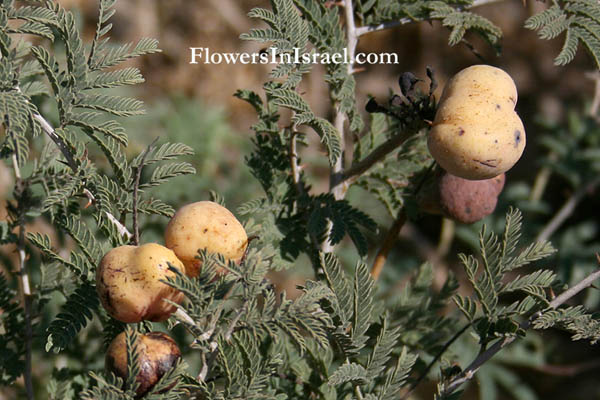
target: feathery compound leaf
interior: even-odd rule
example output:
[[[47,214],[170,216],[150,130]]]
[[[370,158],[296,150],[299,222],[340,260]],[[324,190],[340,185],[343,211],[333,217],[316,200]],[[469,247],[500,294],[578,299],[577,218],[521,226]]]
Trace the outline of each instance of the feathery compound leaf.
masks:
[[[367,379],[371,381],[381,376],[381,375],[386,368],[388,362],[391,358],[393,350],[397,347],[400,334],[400,327],[390,329],[388,325],[388,318],[383,318],[381,329],[376,341],[372,352],[369,356],[367,363],[366,372]]]
[[[367,265],[363,263],[359,263],[356,267],[355,272],[353,296],[354,308],[353,315],[352,338],[359,348],[362,348],[368,339],[366,332],[370,325],[371,316],[373,309],[373,292],[374,282],[372,278]]]
[[[27,132],[33,130],[34,124],[30,110],[31,110],[28,98],[19,92],[10,87],[9,91],[4,90],[0,92],[0,118],[5,129],[5,137],[6,143],[11,152],[15,154],[18,162],[19,166],[23,166],[28,159],[29,151],[29,142],[27,138]]]
[[[79,218],[72,216],[67,216],[57,220],[58,224],[72,237],[88,260],[93,265],[97,265],[104,254],[104,251],[102,247],[98,242],[93,232]]]
[[[566,330],[573,334],[572,340],[590,340],[593,345],[600,340],[600,321],[597,317],[587,313],[582,306],[576,306],[550,310],[545,312],[539,317],[534,320],[533,325],[534,329],[548,329],[554,327],[558,327]]]
[[[64,9],[59,4],[54,4],[54,8],[60,21],[59,26],[59,31],[65,43],[67,66],[72,85],[78,88],[83,88],[86,84],[87,80],[88,68],[86,61],[85,51],[73,13]]]
[[[407,348],[403,347],[395,367],[391,373],[387,374],[385,382],[378,396],[378,400],[390,400],[397,399],[399,391],[401,390],[405,383],[407,378],[417,359],[417,356],[409,353]]]
[[[327,149],[329,158],[330,165],[335,165],[339,157],[341,157],[342,151],[340,139],[340,135],[336,128],[327,120],[317,117],[307,125],[312,127],[317,132],[321,138],[321,142],[324,143]]]
[[[134,329],[127,327],[125,331],[125,340],[127,352],[127,377],[125,381],[125,388],[128,393],[134,394],[140,384],[136,378],[140,372],[141,368],[139,361],[139,333]]]
[[[87,324],[88,320],[92,320],[93,314],[99,307],[99,299],[96,292],[95,287],[88,283],[84,283],[82,286],[78,287],[74,293],[69,296],[60,313],[52,321],[47,329],[48,335],[45,348],[47,352],[51,350],[57,353],[65,349],[69,344],[73,342],[78,334]]]
[[[476,302],[469,297],[465,297],[460,295],[456,295],[453,299],[455,303],[467,318],[469,321],[473,321],[475,317],[477,310],[477,306]]]
[[[130,67],[118,70],[98,73],[91,78],[86,89],[111,88],[142,83],[145,81],[138,68]]]
[[[145,113],[143,106],[143,102],[137,99],[117,96],[111,96],[95,94],[90,95],[82,95],[80,100],[75,105],[76,107],[102,111],[118,116],[127,116],[140,115]]]
[[[45,257],[54,262],[58,262],[64,265],[77,276],[91,281],[93,272],[89,268],[89,264],[79,264],[68,261],[57,254],[52,248],[50,239],[47,235],[35,232],[27,232],[26,239],[39,249]],[[72,253],[72,255],[76,253]]]
[[[440,19],[444,26],[451,28],[451,33],[449,39],[449,45],[453,46],[457,44],[461,41],[468,30],[472,30],[478,33],[492,45],[497,44],[502,35],[501,30],[490,21],[482,16],[466,11],[456,9],[445,3],[440,1],[431,1],[426,3],[426,7],[430,10],[429,18]]]
[[[185,162],[181,162],[179,163],[170,163],[163,165],[161,165],[155,168],[149,181],[143,183],[139,185],[140,189],[156,186],[166,182],[170,179],[175,177],[184,175],[195,174],[196,172],[195,168],[189,163]]]
[[[534,261],[550,255],[554,250],[547,242],[533,243],[516,256],[513,255],[517,247],[521,232],[521,225],[522,217],[519,210],[512,209],[507,213],[504,231],[501,243],[498,236],[493,233],[486,233],[485,225],[480,234],[480,248],[483,268],[480,272],[479,264],[473,256],[460,255],[466,273],[469,280],[473,285],[476,296],[470,298],[457,295],[453,300],[470,321],[474,321],[477,309],[476,298],[483,311],[485,317],[475,327],[483,343],[496,335],[515,334],[519,324],[511,318],[516,314],[525,316],[534,306],[541,307],[547,307],[548,303],[546,291],[555,280],[554,272],[541,270],[515,279],[508,283],[503,283],[506,273]],[[513,292],[520,291],[526,295],[523,300],[514,302],[508,306],[498,306],[500,294]]]
[[[159,199],[153,198],[148,198],[140,201],[138,205],[138,211],[145,214],[150,215],[160,215],[164,216],[168,218],[172,217],[176,210],[170,205],[166,203]]]
[[[519,277],[508,283],[502,288],[502,293],[507,292],[522,290],[528,287],[533,286],[537,286],[543,288],[550,287],[556,278],[556,276],[553,271],[547,270],[538,270],[528,275],[522,276],[524,277]]]
[[[567,30],[565,41],[561,50],[554,60],[556,65],[562,66],[567,64],[573,60],[576,54],[579,39],[577,35],[571,30]]]
[[[594,59],[596,66],[600,68],[600,3],[590,0],[567,0],[554,3],[551,7],[527,19],[525,23],[526,28],[537,31],[540,38],[548,40],[556,37],[566,31],[564,43],[560,52],[555,59],[555,65],[564,65],[573,60],[580,41],[585,46]]]
[[[110,47],[106,45],[99,46],[99,47],[92,55],[89,60],[90,69],[93,71],[99,70],[115,66],[126,60],[146,54],[150,54],[160,52],[158,48],[158,42],[156,39],[148,38],[143,38],[131,50],[132,43],[125,44],[115,47]]]
[[[56,15],[53,10],[44,7],[24,6],[11,10],[8,17],[27,21],[52,26],[57,26]]]
[[[531,243],[530,245],[515,257],[507,260],[503,267],[503,272],[511,271],[529,264],[532,262],[545,258],[555,253],[556,249],[547,241]]]
[[[267,23],[271,28],[275,28],[277,25],[277,16],[271,11],[266,9],[260,8],[253,8],[247,13],[248,17],[253,18],[258,18]]]
[[[327,283],[335,295],[337,301],[334,305],[334,310],[340,318],[343,326],[350,322],[350,318],[354,312],[351,287],[339,261],[335,255],[331,253],[320,253],[319,255]]]
[[[145,165],[156,163],[161,161],[174,160],[181,156],[194,154],[194,150],[188,145],[181,143],[165,143],[158,147],[154,146],[149,150],[145,158]],[[131,167],[138,167],[142,161],[143,155],[140,154],[131,161]]]
[[[368,381],[367,372],[364,367],[358,364],[354,363],[348,364],[343,364],[330,376],[328,381],[329,385],[340,385],[349,382],[355,385],[365,385]]]
[[[122,125],[116,121],[112,120],[96,124],[92,122],[90,117],[97,114],[93,112],[88,113],[79,113],[68,123],[71,125],[77,126],[83,129],[87,134],[97,132],[113,139],[125,146],[128,144],[128,138]],[[96,141],[100,139],[92,135],[89,135]]]
[[[54,36],[51,29],[47,26],[43,24],[36,22],[28,21],[16,28],[10,29],[7,30],[7,33],[16,34],[27,34],[36,35],[50,40],[54,40]]]

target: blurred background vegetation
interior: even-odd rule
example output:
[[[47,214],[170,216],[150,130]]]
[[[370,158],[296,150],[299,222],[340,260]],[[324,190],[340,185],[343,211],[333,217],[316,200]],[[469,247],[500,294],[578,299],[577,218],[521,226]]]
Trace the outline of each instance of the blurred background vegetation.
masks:
[[[483,221],[494,228],[500,225],[509,206],[516,206],[524,211],[525,243],[536,237],[567,201],[577,195],[575,212],[549,237],[559,251],[549,262],[567,284],[578,281],[597,266],[594,253],[600,249],[597,178],[600,168],[600,131],[594,113],[594,98],[598,72],[593,70],[594,63],[583,50],[566,68],[552,65],[562,40],[540,41],[534,32],[523,28],[524,19],[548,6],[546,2],[509,0],[482,6],[476,9],[503,29],[501,56],[476,37],[467,37],[470,42],[448,47],[446,29],[438,24],[410,24],[361,37],[358,51],[398,53],[399,65],[369,65],[356,76],[358,105],[365,105],[369,95],[385,99],[391,87],[396,93],[398,76],[406,70],[424,78],[426,65],[434,69],[441,88],[447,78],[468,65],[486,63],[503,68],[514,78],[519,91],[518,111],[527,130],[527,146],[520,162],[507,175],[507,184],[494,215]],[[189,202],[208,199],[211,189],[224,197],[230,210],[262,193],[243,161],[251,149],[251,126],[255,121],[254,109],[232,95],[239,87],[260,91],[271,67],[266,65],[189,65],[189,47],[208,47],[213,52],[256,52],[262,49],[254,42],[243,42],[237,37],[257,23],[244,15],[254,6],[268,6],[267,0],[220,0],[188,1],[130,0],[118,2],[111,35],[117,42],[130,42],[146,36],[157,38],[163,53],[135,60],[147,81],[130,93],[146,102],[147,115],[125,120],[132,155],[140,153],[155,137],[186,143],[197,152],[190,160],[198,170],[195,176],[176,179],[159,189],[162,200],[176,207]],[[464,399],[600,399],[600,348],[570,341],[568,335],[556,331],[539,335],[532,332],[485,365]],[[481,222],[470,226],[455,226],[436,216],[422,216],[417,223],[407,223],[378,284],[381,295],[392,296],[406,283],[408,274],[426,259],[433,263],[437,282],[441,283],[450,272],[461,278],[457,253],[475,250]],[[331,103],[318,66],[304,81],[305,96],[315,111],[326,117],[331,116]],[[84,0],[64,0],[59,3],[75,12],[89,40],[96,22],[97,3]],[[351,190],[349,201],[371,211],[382,226],[387,228],[393,221],[384,208],[359,188]],[[301,154],[317,192],[328,188],[328,179],[321,154]],[[273,280],[289,293],[313,271],[300,260],[297,268],[273,275]],[[38,383],[49,381],[53,365],[60,367],[65,357],[36,353],[34,361]],[[161,241],[166,219],[146,220],[141,241]],[[456,357],[466,362],[474,358],[468,337],[451,349]],[[85,333],[69,353],[80,353],[83,364],[99,348],[86,345]],[[0,197],[10,196],[11,176],[6,167],[0,164]],[[598,290],[591,290],[577,300],[594,310],[600,310]],[[358,256],[349,244],[341,254],[346,265],[352,265]],[[59,236],[42,219],[27,228]],[[11,265],[14,250],[6,246],[0,255],[4,265]],[[0,399],[14,399],[15,389],[0,388]],[[374,251],[386,232],[382,230],[370,238]],[[431,388],[424,384],[418,398],[432,398]],[[41,398],[45,398],[45,385],[39,385]],[[69,243],[64,241],[64,251],[68,251]],[[57,305],[65,299],[55,298]]]

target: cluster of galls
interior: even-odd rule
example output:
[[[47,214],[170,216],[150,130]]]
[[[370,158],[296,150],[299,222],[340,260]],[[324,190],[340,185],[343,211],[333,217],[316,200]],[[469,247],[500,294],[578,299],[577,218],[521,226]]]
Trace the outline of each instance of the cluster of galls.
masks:
[[[244,228],[231,212],[218,204],[206,200],[186,205],[177,211],[170,221],[165,232],[165,246],[154,243],[149,243],[138,246],[125,245],[113,249],[104,255],[97,269],[96,278],[97,291],[102,304],[110,316],[125,323],[136,323],[144,320],[153,321],[164,321],[177,309],[172,303],[181,304],[184,294],[160,281],[175,277],[174,269],[191,277],[197,277],[202,263],[195,258],[200,248],[212,253],[221,253],[225,258],[239,262],[244,255],[248,242]],[[151,389],[165,372],[175,365],[181,354],[175,342],[164,333],[152,332],[138,336],[137,343],[139,362],[142,367],[136,379],[139,384],[137,395],[141,397]],[[106,368],[121,377],[127,379],[127,360],[125,342],[125,333],[120,333],[110,345],[106,357]]]
[[[461,223],[473,223],[492,213],[504,184],[504,174],[521,158],[525,145],[525,132],[522,122],[514,110],[517,100],[517,89],[511,77],[501,69],[486,65],[474,65],[459,72],[447,83],[441,96],[428,138],[428,149],[443,171],[435,172],[433,183],[429,182],[416,197],[422,211],[443,215]],[[411,95],[418,80],[409,72],[400,77],[400,86],[409,104],[422,104],[424,96]],[[372,101],[367,106],[367,111],[391,113]],[[435,84],[430,69],[427,73],[432,82],[427,98],[431,98]]]

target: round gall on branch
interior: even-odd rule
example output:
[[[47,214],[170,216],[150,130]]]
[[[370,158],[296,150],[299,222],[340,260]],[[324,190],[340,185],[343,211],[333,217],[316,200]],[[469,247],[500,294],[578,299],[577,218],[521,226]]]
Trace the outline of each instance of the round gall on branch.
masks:
[[[519,159],[523,152],[526,140],[524,127],[519,117],[514,110],[517,100],[517,90],[512,78],[501,69],[486,65],[475,65],[462,70],[449,81],[444,89],[428,140],[428,147],[432,155],[442,168],[452,174],[465,179],[474,180],[488,179],[499,175],[510,169]]]
[[[440,169],[432,181],[422,190],[417,199],[421,210],[433,214],[441,214],[457,222],[468,224],[476,222],[491,214],[495,209],[499,195],[504,187],[505,175],[502,174],[490,179],[480,180],[469,180],[461,178]]]
[[[187,275],[194,277],[198,275],[202,262],[196,258],[199,249],[204,249],[209,252],[222,254],[226,259],[238,262],[243,258],[248,242],[247,235],[242,225],[228,209],[214,202],[208,201],[200,201],[183,206],[174,214],[165,231],[165,243],[185,265]]]
[[[109,251],[102,259],[96,273],[96,288],[101,301],[108,314],[120,321],[128,323],[139,322],[143,320],[158,321],[165,321],[175,310],[175,306],[163,300],[166,299],[179,303],[183,300],[184,294],[160,281],[170,277],[174,277],[175,273],[169,269],[169,264],[183,273],[185,268],[182,263],[169,248],[154,243],[150,243],[139,246],[120,246]]]
[[[136,343],[137,347],[138,363],[141,369],[135,379],[139,384],[136,393],[136,398],[140,398],[155,386],[155,385],[163,375],[173,367],[181,356],[181,352],[174,340],[163,332],[151,332],[146,334],[139,334]],[[105,361],[105,366],[107,370],[126,380],[128,378],[126,332],[122,332],[114,338],[107,350]]]

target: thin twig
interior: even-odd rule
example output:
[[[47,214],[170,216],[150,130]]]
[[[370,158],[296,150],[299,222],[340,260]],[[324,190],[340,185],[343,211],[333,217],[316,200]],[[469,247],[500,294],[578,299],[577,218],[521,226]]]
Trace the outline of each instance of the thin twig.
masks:
[[[448,218],[444,217],[442,220],[442,225],[441,229],[439,242],[437,247],[435,251],[436,253],[436,259],[443,259],[448,253],[451,247],[455,234],[456,223],[452,220]]]
[[[377,280],[387,260],[389,253],[393,247],[402,228],[407,218],[405,208],[402,208],[386,236],[381,247],[376,256],[371,271],[371,275],[373,279]]]
[[[336,113],[334,121],[334,126],[339,133],[342,151],[335,164],[330,177],[330,190],[338,201],[343,199],[349,186],[343,184],[342,176],[345,148],[344,124],[346,120],[345,114],[342,110],[341,104],[336,104]],[[353,4],[351,0],[344,1],[345,21],[347,40],[347,47],[350,61],[347,66],[347,74],[351,76],[354,72],[354,65],[353,61],[358,41],[358,37],[356,33],[356,26],[354,16]]]
[[[301,173],[302,167],[298,164],[297,143],[297,137],[298,133],[293,126],[291,133],[289,149],[289,153],[290,163],[292,174],[292,178],[295,185],[298,196],[302,196],[305,194],[304,187],[301,180]]]
[[[133,204],[132,208],[133,220],[133,228],[134,232],[132,241],[135,246],[139,246],[139,226],[138,217],[139,185],[143,168],[147,157],[150,151],[155,144],[158,140],[158,137],[156,137],[145,150],[141,158],[139,165],[135,167],[136,173],[133,191]]]
[[[588,194],[594,191],[600,183],[600,176],[585,185],[582,186],[571,195],[558,212],[539,233],[534,241],[545,241],[549,239],[572,214],[582,199]]]
[[[395,135],[380,145],[362,160],[354,164],[347,170],[342,172],[339,181],[344,182],[359,175],[370,169],[375,164],[380,161],[396,149],[410,137],[410,135],[400,133]]]
[[[572,377],[577,375],[600,367],[600,359],[596,359],[588,361],[569,365],[543,365],[531,367],[535,370],[549,375],[567,377]]]
[[[203,364],[200,372],[198,376],[198,381],[204,381],[207,377],[209,371],[212,364],[216,358],[218,351],[218,343],[216,339],[219,333],[223,331],[220,328],[219,332],[215,332],[212,334],[211,341],[209,344],[210,353],[207,359],[203,354]],[[223,334],[223,338],[227,341],[231,340],[235,328],[241,317],[247,310],[248,301],[246,300],[240,310],[236,314],[230,323],[227,329]]]
[[[56,145],[66,160],[68,165],[74,173],[78,173],[78,164],[69,150],[67,145],[59,135],[57,134],[52,126],[43,116],[36,112],[33,113],[33,118],[40,123],[44,132],[47,134]],[[126,235],[128,240],[132,237],[131,233],[109,212],[105,212],[110,221],[116,226],[122,236]],[[86,207],[90,205],[95,199],[92,193],[85,187],[83,191],[88,200],[88,204]],[[20,92],[20,87],[16,89]]]
[[[529,196],[529,200],[533,202],[537,202],[541,199],[546,188],[552,173],[552,170],[548,167],[542,167],[537,174]],[[552,152],[549,156],[551,160],[555,158]]]
[[[33,118],[40,123],[44,131],[56,145],[66,160],[69,166],[73,172],[78,172],[78,163],[76,162],[67,145],[63,140],[56,132],[46,119],[39,114],[34,112],[33,114]]]
[[[344,167],[345,151],[345,137],[344,126],[346,119],[345,113],[342,110],[341,104],[337,103],[335,107],[336,112],[334,120],[334,125],[339,134],[340,144],[342,151],[331,171],[330,176],[330,191],[336,200],[340,200],[344,198],[349,186],[341,180],[342,172]],[[353,62],[354,56],[358,42],[358,37],[356,30],[352,0],[345,0],[344,3],[346,32],[347,36],[347,47],[350,61],[347,66],[347,73],[350,75],[354,73],[354,66]],[[333,251],[334,246],[329,242],[329,234],[333,226],[332,221],[327,221],[327,233],[324,240],[321,244],[321,251],[325,253],[329,253]]]
[[[443,395],[447,396],[455,391],[462,384],[470,380],[482,365],[493,357],[497,353],[512,342],[516,340],[516,335],[500,339],[485,351],[479,354],[476,358],[463,372],[448,383],[443,392]],[[600,269],[589,275],[581,281],[561,294],[551,301],[547,310],[554,310],[576,295],[583,290],[591,286],[595,280],[600,279]],[[534,321],[543,315],[543,313],[537,313],[534,317],[520,324],[520,329],[527,330]]]
[[[50,123],[42,116],[37,112],[34,111],[32,114],[34,119],[39,122],[43,130],[57,146],[64,157],[66,159],[69,166],[74,172],[78,172],[78,164],[73,157],[67,145],[63,140],[56,132]],[[17,92],[22,93],[21,89],[17,85],[16,90]]]
[[[130,240],[132,236],[132,235],[125,226],[110,213],[109,212],[105,212],[106,216],[117,229],[118,230],[121,237],[126,236],[126,241]]]
[[[409,389],[407,393],[400,398],[400,400],[404,400],[410,397],[410,396],[416,388],[427,376],[435,364],[440,360],[443,355],[450,347],[455,341],[459,339],[462,334],[466,332],[468,328],[472,326],[471,322],[467,324],[452,337],[444,346],[432,360],[425,369],[420,375],[414,382]]]
[[[396,240],[407,219],[406,208],[402,207],[398,213],[398,215],[386,236],[382,245],[375,258],[371,271],[371,275],[375,281],[377,280],[387,260],[389,253],[393,247]],[[435,161],[433,161],[426,170],[414,191],[413,196],[416,196],[420,191],[424,185],[435,165]]]
[[[18,272],[19,288],[21,293],[25,322],[25,366],[23,374],[25,388],[28,400],[34,399],[32,376],[32,341],[33,335],[32,328],[31,303],[30,305],[31,295],[31,291],[28,272],[26,268],[25,237],[25,216],[20,204],[18,206],[18,236],[17,247],[19,259]],[[24,191],[23,185],[24,185],[20,171],[17,154],[13,153],[12,158],[15,177],[16,181],[14,185]]]
[[[598,111],[600,108],[600,72],[596,71],[585,75],[594,81],[595,85],[594,96],[588,112],[590,117],[597,118]]]

